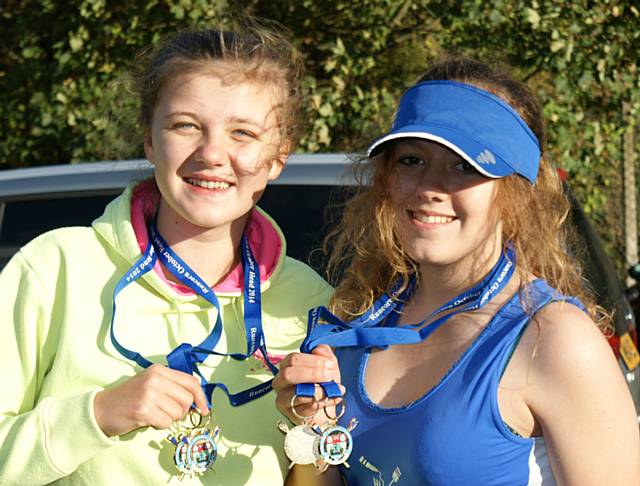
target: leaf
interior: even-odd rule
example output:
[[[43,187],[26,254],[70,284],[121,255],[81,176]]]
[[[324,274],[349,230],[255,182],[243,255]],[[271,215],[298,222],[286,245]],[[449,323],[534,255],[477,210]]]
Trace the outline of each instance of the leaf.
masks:
[[[540,17],[539,13],[535,10],[531,8],[527,7],[526,9],[525,7],[525,17],[530,24],[531,24],[534,29],[537,29],[540,25]]]

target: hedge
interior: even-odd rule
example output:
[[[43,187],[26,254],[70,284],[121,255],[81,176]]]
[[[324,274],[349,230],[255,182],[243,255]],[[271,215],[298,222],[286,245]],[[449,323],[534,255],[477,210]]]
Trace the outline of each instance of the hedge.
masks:
[[[549,124],[549,156],[569,173],[570,184],[599,230],[622,272],[622,133],[634,129],[640,108],[640,83],[638,73],[640,10],[635,1],[505,1],[459,0],[454,2],[430,0],[257,0],[233,2],[222,0],[140,0],[136,1],[74,0],[59,3],[53,0],[6,0],[0,7],[0,21],[3,34],[0,49],[0,168],[136,157],[142,156],[140,143],[128,143],[135,128],[135,102],[117,82],[130,67],[136,51],[175,29],[227,22],[230,12],[241,12],[277,20],[287,27],[307,59],[305,118],[308,123],[298,150],[304,152],[360,151],[369,140],[388,126],[398,96],[433,59],[446,52],[462,52],[485,60],[502,59],[540,95]],[[622,102],[630,104],[630,118],[622,119]]]

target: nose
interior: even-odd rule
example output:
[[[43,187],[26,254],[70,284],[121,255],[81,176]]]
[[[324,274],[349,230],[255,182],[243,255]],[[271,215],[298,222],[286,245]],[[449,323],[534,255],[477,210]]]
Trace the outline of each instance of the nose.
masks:
[[[216,131],[211,131],[203,133],[195,152],[195,160],[207,166],[220,166],[228,164],[229,158],[228,145],[223,134]]]
[[[415,180],[415,194],[421,199],[427,201],[443,201],[448,193],[446,185],[446,175],[441,173],[441,172],[436,164],[428,164],[424,168],[419,176]]]

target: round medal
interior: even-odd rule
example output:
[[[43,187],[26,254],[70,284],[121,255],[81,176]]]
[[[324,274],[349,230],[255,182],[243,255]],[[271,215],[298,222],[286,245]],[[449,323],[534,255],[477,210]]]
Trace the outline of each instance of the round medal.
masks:
[[[302,465],[315,463],[318,458],[318,444],[320,437],[312,428],[307,425],[299,425],[290,429],[286,434],[284,444],[284,449],[287,456],[293,463]]]
[[[320,455],[325,462],[332,465],[339,465],[345,463],[348,459],[352,451],[353,445],[353,440],[349,430],[339,425],[333,425],[323,432],[319,446]]]
[[[212,467],[217,457],[217,447],[209,431],[205,429],[204,433],[197,435],[190,439],[187,451],[187,462],[192,471],[196,473],[203,473]]]
[[[190,469],[187,462],[187,452],[189,445],[189,443],[186,437],[182,436],[175,443],[174,462],[178,470],[182,473],[189,473]]]

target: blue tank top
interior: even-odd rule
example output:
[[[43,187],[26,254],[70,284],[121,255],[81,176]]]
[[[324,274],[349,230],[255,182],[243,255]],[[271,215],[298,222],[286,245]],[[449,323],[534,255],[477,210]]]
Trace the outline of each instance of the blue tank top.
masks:
[[[353,431],[354,444],[348,467],[341,469],[350,486],[361,485],[389,486],[393,484],[458,486],[527,485],[533,483],[531,467],[535,466],[536,446],[542,440],[517,436],[504,424],[498,409],[497,389],[500,379],[521,334],[535,311],[552,301],[567,300],[583,309],[579,301],[561,295],[541,280],[535,280],[529,287],[527,313],[517,292],[493,317],[481,333],[434,388],[409,405],[397,408],[381,407],[370,400],[364,388],[364,377],[370,351],[362,348],[342,348],[337,350],[343,382],[348,391],[345,397],[346,411],[340,422],[345,427],[353,416],[360,422]],[[543,448],[543,462],[547,458]],[[537,484],[549,484],[540,480]]]

